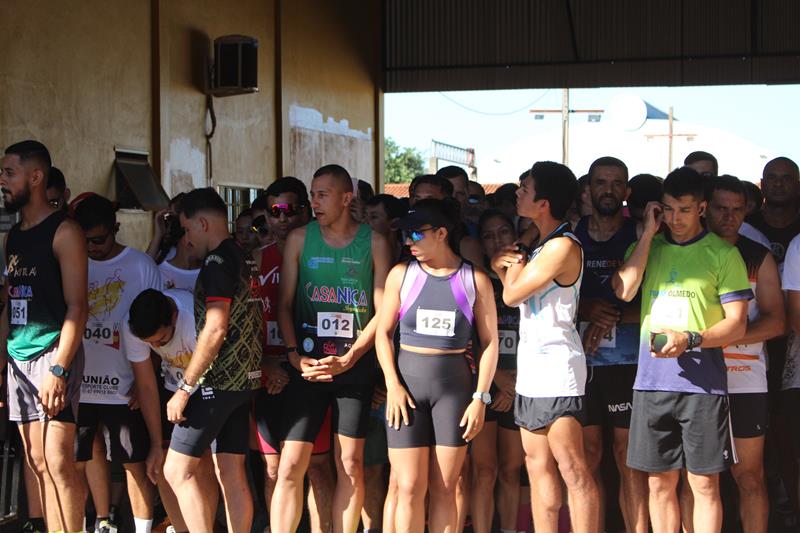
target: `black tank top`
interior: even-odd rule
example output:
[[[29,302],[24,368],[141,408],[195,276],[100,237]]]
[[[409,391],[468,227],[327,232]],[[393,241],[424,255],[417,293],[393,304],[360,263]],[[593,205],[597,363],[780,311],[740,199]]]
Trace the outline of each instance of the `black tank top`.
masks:
[[[68,217],[64,211],[56,211],[34,227],[23,231],[19,223],[12,228],[8,235],[6,254],[9,306],[9,323],[8,354],[15,359],[23,361],[35,359],[50,348],[58,339],[66,314],[60,265],[53,251],[54,236],[59,226]]]
[[[618,231],[608,240],[601,242],[595,241],[590,235],[588,229],[589,216],[584,216],[577,224],[574,232],[580,241],[584,252],[584,276],[580,291],[581,298],[600,298],[620,306],[624,303],[616,298],[610,280],[615,271],[624,263],[624,257],[630,245],[638,240],[637,234],[636,223],[633,219],[626,218]]]

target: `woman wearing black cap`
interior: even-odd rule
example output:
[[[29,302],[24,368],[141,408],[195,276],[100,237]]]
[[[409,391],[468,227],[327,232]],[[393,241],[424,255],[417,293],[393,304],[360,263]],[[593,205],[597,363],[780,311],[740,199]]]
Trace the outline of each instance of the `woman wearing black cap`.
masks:
[[[431,532],[454,531],[457,525],[455,489],[466,453],[466,444],[482,430],[486,405],[492,400],[489,391],[498,358],[497,316],[491,282],[483,272],[477,271],[452,250],[459,239],[455,232],[459,219],[457,205],[443,200],[422,200],[399,223],[414,260],[393,268],[387,279],[376,334],[376,350],[386,380],[387,390],[386,416],[389,457],[398,486],[398,500],[395,518],[396,531],[424,531],[425,494],[430,491],[428,528]],[[464,353],[475,328],[482,346],[476,388]],[[392,339],[398,323],[400,327],[400,349],[396,359]]]

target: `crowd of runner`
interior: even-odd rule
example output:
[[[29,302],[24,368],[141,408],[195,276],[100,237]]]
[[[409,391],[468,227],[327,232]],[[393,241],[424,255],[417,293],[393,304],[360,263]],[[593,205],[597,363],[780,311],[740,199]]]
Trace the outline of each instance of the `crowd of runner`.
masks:
[[[542,161],[489,195],[458,166],[414,178],[407,199],[377,193],[337,164],[322,166],[306,185],[294,176],[277,179],[231,222],[228,207],[212,187],[179,194],[154,219],[155,234],[146,252],[119,243],[115,202],[88,192],[71,199],[65,178],[41,142],[24,141],[7,147],[0,161],[0,182],[5,208],[20,213],[4,244],[5,272],[0,337],[0,367],[8,418],[17,424],[26,453],[27,531],[109,532],[118,527],[110,471],[122,468],[135,533],[148,533],[162,507],[174,532],[210,533],[221,526],[232,532],[293,533],[303,520],[313,532],[528,531],[594,533],[611,530],[609,510],[622,516],[618,529],[633,533],[718,532],[732,521],[746,533],[763,533],[779,517],[782,526],[797,526],[800,425],[794,418],[800,403],[800,308],[800,177],[797,164],[783,156],[766,163],[759,186],[718,172],[714,155],[696,151],[664,178],[643,174],[631,177],[623,160],[599,157],[579,180],[566,165]],[[723,498],[724,483],[737,487],[732,498]]]

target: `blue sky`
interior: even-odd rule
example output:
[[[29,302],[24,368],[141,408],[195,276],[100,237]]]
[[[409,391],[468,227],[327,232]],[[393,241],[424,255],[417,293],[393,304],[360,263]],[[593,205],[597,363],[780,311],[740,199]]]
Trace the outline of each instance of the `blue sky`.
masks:
[[[477,164],[499,150],[543,128],[552,128],[554,135],[560,135],[560,114],[546,115],[544,120],[536,121],[529,108],[560,108],[562,96],[561,89],[414,93],[391,93],[385,95],[385,133],[402,146],[416,147],[428,155],[431,139],[459,146],[475,147]],[[570,91],[570,107],[574,109],[605,109],[616,94],[632,92],[664,112],[672,105],[676,119],[725,130],[800,162],[800,85],[750,85],[742,86],[575,89]],[[571,121],[587,121],[586,115],[572,114]]]

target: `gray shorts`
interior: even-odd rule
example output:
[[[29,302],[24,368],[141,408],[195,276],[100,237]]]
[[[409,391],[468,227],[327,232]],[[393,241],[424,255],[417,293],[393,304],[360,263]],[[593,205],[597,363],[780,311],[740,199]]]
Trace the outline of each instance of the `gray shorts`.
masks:
[[[57,352],[58,344],[31,361],[17,361],[9,356],[8,363],[8,398],[9,420],[21,423],[25,423],[45,420],[45,415],[38,397],[40,387],[48,373]],[[70,373],[67,379],[66,403],[65,408],[52,420],[71,423],[76,423],[84,365],[84,354],[82,345],[80,345],[69,369]]]
[[[636,470],[659,473],[685,468],[691,473],[704,475],[722,472],[737,461],[729,421],[729,403],[727,395],[657,391],[634,391],[627,460],[627,465]]]
[[[535,431],[547,428],[560,418],[569,417],[575,418],[582,426],[586,426],[586,411],[584,403],[584,396],[558,397],[545,397],[533,398],[516,394],[514,404],[514,415],[516,425],[529,431]]]

